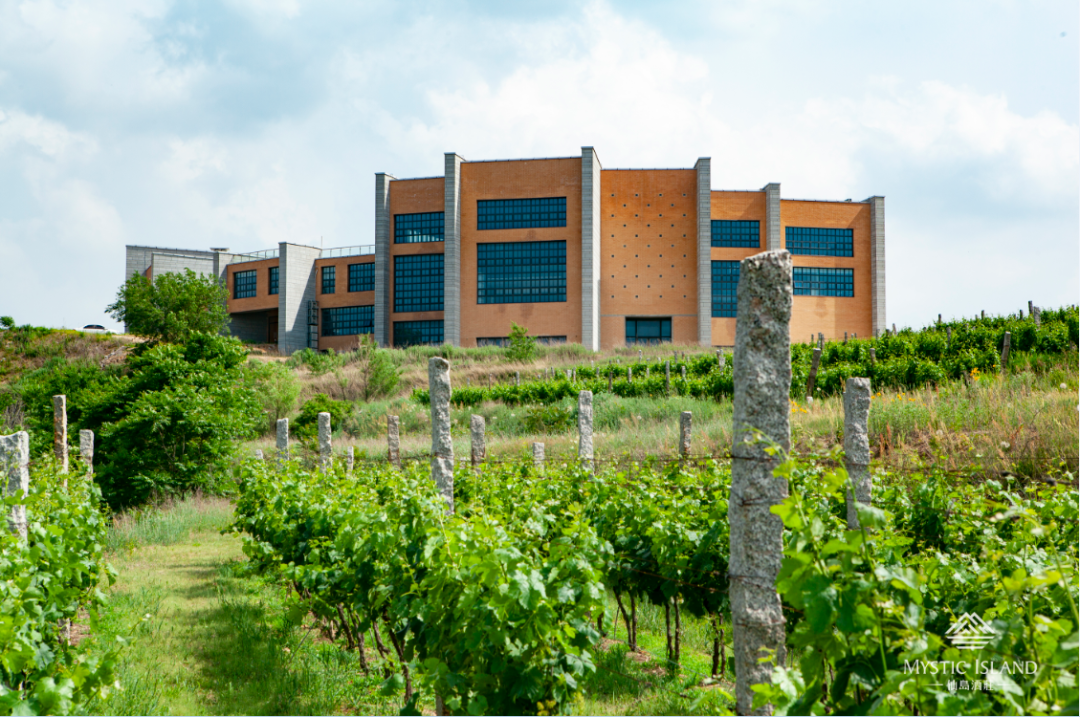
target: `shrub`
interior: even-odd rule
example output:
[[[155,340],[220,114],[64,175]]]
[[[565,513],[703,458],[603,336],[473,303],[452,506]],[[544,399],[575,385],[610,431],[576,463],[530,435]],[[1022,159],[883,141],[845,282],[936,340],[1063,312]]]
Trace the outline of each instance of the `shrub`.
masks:
[[[315,438],[318,429],[317,422],[319,413],[326,412],[331,414],[331,426],[340,428],[351,413],[353,405],[348,402],[335,400],[326,395],[320,393],[303,404],[300,415],[292,425],[294,428],[293,432],[296,437],[303,439]]]
[[[187,268],[184,273],[164,273],[151,281],[139,274],[133,274],[119,289],[116,301],[105,309],[113,318],[124,323],[130,332],[153,340],[173,343],[182,341],[193,333],[221,334],[230,323],[226,305],[228,296],[226,288],[214,277],[199,275]]]
[[[509,339],[509,344],[506,354],[508,359],[515,361],[527,362],[532,360],[536,352],[536,342],[534,338],[527,335],[528,328],[512,323]]]
[[[284,364],[277,362],[271,362],[255,368],[258,374],[259,388],[259,395],[267,421],[268,430],[272,430],[279,419],[287,417],[293,413],[301,390],[301,385],[291,370]]]

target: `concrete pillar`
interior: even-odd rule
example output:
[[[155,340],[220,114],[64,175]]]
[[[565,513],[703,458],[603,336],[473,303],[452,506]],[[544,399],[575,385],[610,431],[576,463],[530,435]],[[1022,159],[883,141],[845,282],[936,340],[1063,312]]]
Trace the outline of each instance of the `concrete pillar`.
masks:
[[[680,368],[680,372],[682,380],[685,382],[687,377],[687,369],[685,365],[681,365]]]
[[[792,305],[792,263],[790,254],[783,250],[765,252],[742,260],[740,269],[734,370],[733,443],[732,483],[728,514],[730,535],[730,591],[736,671],[736,709],[739,714],[771,714],[771,706],[753,710],[751,685],[771,682],[772,666],[758,661],[772,653],[778,664],[785,664],[785,621],[775,583],[781,566],[783,523],[770,509],[788,496],[787,482],[772,475],[783,456],[766,453],[766,448],[775,443],[785,454],[790,449],[789,396],[791,376],[789,329]]]
[[[324,472],[329,472],[332,467],[332,442],[331,415],[327,412],[320,412],[317,417],[318,419],[318,441],[320,460],[320,470]]]
[[[638,361],[639,363],[643,362],[643,350],[639,348],[639,352]]]
[[[460,226],[461,208],[461,166],[463,159],[454,152],[445,153],[444,162],[444,341],[454,346],[461,346],[461,230]]]
[[[665,377],[664,384],[665,394],[670,393],[670,362],[665,360]]]
[[[374,339],[379,346],[387,347],[390,343],[390,283],[392,232],[392,218],[390,214],[390,183],[396,179],[387,173],[376,173],[375,178],[375,255],[374,274],[375,278]]]
[[[871,214],[871,256],[872,332],[875,336],[886,327],[886,265],[884,196],[874,196],[865,200],[870,204]]]
[[[769,183],[762,190],[766,193],[766,213],[765,232],[766,244],[764,248],[770,250],[778,250],[783,247],[781,235],[781,213],[780,194],[781,188],[779,183]]]
[[[255,449],[253,452],[253,457],[261,462],[264,458],[264,455],[262,449]]]
[[[726,365],[726,355],[722,350],[718,350],[718,365],[720,369],[724,369]]]
[[[581,176],[581,258],[582,344],[591,351],[600,350],[600,325],[601,241],[601,209],[600,204],[601,166],[594,147],[582,147]]]
[[[852,378],[847,379],[845,391],[843,395],[844,413],[844,437],[845,465],[850,481],[846,494],[847,524],[849,530],[856,530],[860,528],[855,502],[869,505],[871,501],[870,450],[868,435],[868,419],[871,402],[871,384],[868,378]]]
[[[712,319],[711,216],[711,157],[700,157],[695,164],[696,180],[696,246],[697,268],[697,340],[699,345],[708,346],[712,344]]]
[[[0,436],[0,471],[6,480],[4,484],[4,497],[9,497],[21,490],[25,495],[29,490],[29,436],[27,432],[21,431],[10,435]],[[8,515],[8,528],[11,533],[19,535],[24,541],[27,533],[27,518],[25,505],[11,506]]]
[[[289,439],[289,418],[282,418],[277,420],[276,427],[276,446],[280,460],[289,460],[290,456]]]
[[[807,384],[807,399],[809,400],[813,398],[815,388],[816,378],[819,366],[822,349],[817,347],[813,349],[812,361]]]
[[[80,445],[80,457],[86,467],[88,474],[93,475],[94,469],[93,463],[95,435],[93,431],[88,429],[83,429],[79,431]]]
[[[389,415],[387,421],[388,457],[389,463],[395,468],[400,470],[402,466],[401,462],[400,451],[399,417],[395,415]]]
[[[609,366],[608,374],[607,379],[608,377],[608,389],[609,393],[613,391],[613,381],[612,370]]]
[[[521,380],[520,371],[516,371],[515,374],[515,386],[520,386]]]
[[[474,468],[478,467],[486,459],[486,446],[485,435],[486,423],[484,417],[477,415],[471,415],[470,420],[471,446],[471,463]]]
[[[593,471],[594,452],[593,437],[593,393],[588,390],[579,392],[578,413],[579,445],[579,459],[589,472]]]
[[[870,348],[869,351],[870,362],[871,366],[876,365],[876,352],[874,348]]]
[[[1033,317],[1034,315],[1034,307],[1033,302],[1032,300],[1028,300],[1028,309],[1029,315]],[[1023,313],[1021,310],[1021,318],[1023,318]]]
[[[950,327],[946,327],[947,351],[951,349],[952,330],[950,325]]]
[[[1002,373],[1004,373],[1006,368],[1007,368],[1011,341],[1011,332],[1006,331],[1004,335],[1002,352],[1001,353],[1001,363]]]
[[[454,474],[454,453],[451,433],[450,408],[451,387],[448,361],[440,357],[431,357],[429,361],[429,387],[431,418],[432,442],[431,474],[438,490],[446,500],[449,513],[454,512],[454,494],[453,490]]]
[[[69,465],[67,431],[66,395],[56,395],[52,397],[54,417],[54,454],[58,462],[60,473],[66,475],[69,471]]]
[[[680,456],[684,458],[688,456],[691,450],[692,412],[688,411],[683,411],[680,415],[680,435],[679,452]]]
[[[348,446],[346,449],[346,472],[348,476],[352,476],[354,470],[355,460],[355,446]]]
[[[534,465],[538,467],[543,467],[545,460],[545,445],[541,442],[533,442],[531,445]]]
[[[1041,327],[1041,311],[1040,307],[1036,306],[1034,308],[1033,316],[1035,323],[1036,327]]]
[[[322,255],[319,248],[282,242],[279,245],[278,347],[281,353],[286,356],[309,346],[309,303],[317,300],[315,262]]]
[[[632,373],[632,367],[628,366],[627,369],[627,380],[628,382],[632,381],[633,374]]]

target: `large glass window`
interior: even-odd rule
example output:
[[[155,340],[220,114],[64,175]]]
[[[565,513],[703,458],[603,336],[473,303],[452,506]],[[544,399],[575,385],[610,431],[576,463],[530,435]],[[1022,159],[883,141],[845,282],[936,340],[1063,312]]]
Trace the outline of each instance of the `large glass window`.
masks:
[[[509,337],[479,337],[477,340],[477,347],[488,347],[492,346],[501,347],[506,347],[510,345]],[[567,341],[567,336],[538,336],[533,337],[538,344],[547,345],[565,344]]]
[[[416,243],[444,241],[444,212],[439,212],[403,214],[394,215],[394,243]]]
[[[269,267],[268,273],[269,287],[269,295],[275,295],[279,294],[279,267]]]
[[[477,230],[524,228],[566,227],[566,197],[545,198],[496,200],[477,200]]]
[[[234,299],[248,298],[255,297],[257,292],[257,270],[250,270],[248,271],[235,272],[233,276],[234,286]]]
[[[711,247],[760,248],[760,223],[756,220],[711,220]]]
[[[374,306],[363,306],[344,307],[334,308],[322,308],[321,330],[322,336],[342,336],[373,333],[374,327]]]
[[[813,267],[793,267],[793,294],[803,296],[853,297],[853,269]]]
[[[424,254],[399,256],[394,257],[394,312],[439,311],[444,310],[444,254]]]
[[[370,291],[374,291],[374,262],[367,262],[369,263],[352,264],[348,266],[348,292]]]
[[[528,303],[566,302],[566,241],[545,241],[544,242],[484,243],[477,245],[478,264],[477,275],[477,304]]]
[[[671,341],[671,318],[626,318],[626,344],[655,344]]]
[[[792,255],[805,255],[853,257],[853,229],[843,229],[798,227],[787,226],[786,231],[786,238],[785,247]]]
[[[336,267],[331,265],[322,267],[321,274],[321,294],[331,294],[335,293],[336,281]]]
[[[712,261],[712,309],[711,313],[712,317],[737,317],[737,288],[739,279],[740,261]]]
[[[394,322],[393,326],[394,332],[394,345],[400,347],[415,345],[436,344],[441,344],[444,339],[443,320],[423,320],[417,321]]]

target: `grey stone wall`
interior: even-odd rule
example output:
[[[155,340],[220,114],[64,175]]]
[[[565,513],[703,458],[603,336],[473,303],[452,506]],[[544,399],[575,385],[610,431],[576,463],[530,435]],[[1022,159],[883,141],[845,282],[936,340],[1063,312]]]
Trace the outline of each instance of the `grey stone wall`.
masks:
[[[285,356],[308,346],[308,327],[307,322],[308,302],[316,299],[316,279],[314,266],[321,253],[319,248],[281,242],[279,246],[279,286],[278,343],[279,351]]]
[[[766,193],[766,250],[778,250],[782,248],[780,225],[780,183],[769,183],[763,189]]]
[[[260,343],[265,343],[268,337],[267,326],[269,311],[256,311],[241,313],[231,314],[229,329],[231,335],[245,342]]]
[[[389,308],[391,224],[390,207],[390,184],[395,178],[389,174],[379,173],[376,176],[376,186],[375,199],[376,203],[375,246],[375,264],[374,268],[375,280],[374,337],[377,344],[381,346],[388,346],[390,338]]]
[[[884,197],[880,196],[873,196],[866,200],[871,206],[871,269],[872,303],[872,324],[873,336],[878,336],[880,332],[886,330],[886,291],[885,246]]]
[[[169,273],[183,273],[187,268],[198,274],[217,276],[214,263],[214,258],[212,254],[204,257],[193,254],[186,254],[156,251],[151,256],[154,277]]]
[[[698,344],[704,346],[710,346],[712,341],[711,330],[711,166],[711,157],[702,157],[697,160],[695,167],[697,178],[697,270]]]
[[[461,271],[460,192],[462,158],[454,152],[445,153],[444,174],[444,342],[460,347],[461,341],[461,307],[460,284]]]
[[[601,239],[600,235],[601,219],[600,201],[601,167],[598,157],[593,147],[582,147],[581,225],[582,277],[581,295],[582,299],[582,344],[589,349],[597,352],[600,347],[599,293],[601,258]]]

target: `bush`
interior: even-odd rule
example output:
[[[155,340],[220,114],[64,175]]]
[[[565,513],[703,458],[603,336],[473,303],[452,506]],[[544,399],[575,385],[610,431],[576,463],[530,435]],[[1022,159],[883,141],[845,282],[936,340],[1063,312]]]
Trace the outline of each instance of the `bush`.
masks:
[[[346,401],[340,401],[332,399],[325,394],[320,393],[303,404],[300,415],[292,425],[294,427],[293,434],[297,437],[303,439],[314,438],[317,434],[318,414],[322,412],[331,413],[331,427],[341,428],[352,411],[352,404]]]
[[[291,370],[284,364],[277,362],[271,362],[260,366],[255,366],[259,383],[259,395],[267,421],[267,430],[273,430],[278,419],[287,417],[293,413],[301,390],[301,385]]]
[[[338,354],[332,348],[323,353],[310,348],[305,348],[293,353],[287,361],[287,365],[293,368],[306,367],[313,376],[320,376],[342,367],[348,362],[349,354]]]
[[[216,278],[197,274],[187,268],[184,273],[164,273],[151,281],[139,274],[134,274],[121,286],[115,302],[105,309],[113,318],[124,323],[129,332],[154,340],[173,343],[182,341],[194,333],[222,334],[230,323],[227,308],[227,290]]]
[[[509,360],[524,362],[531,361],[535,355],[536,351],[536,343],[535,338],[528,336],[526,327],[512,323],[512,326],[509,337],[509,344],[506,354]]]

